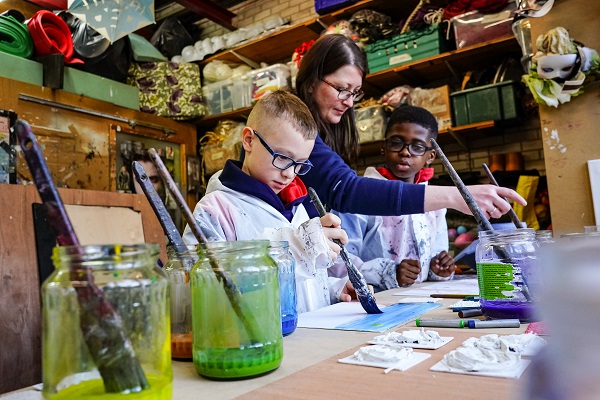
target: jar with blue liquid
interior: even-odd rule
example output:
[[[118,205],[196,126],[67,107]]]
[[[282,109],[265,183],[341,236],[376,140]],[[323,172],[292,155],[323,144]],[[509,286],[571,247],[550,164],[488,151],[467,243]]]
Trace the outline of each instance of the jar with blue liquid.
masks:
[[[226,380],[241,379],[262,375],[278,368],[283,356],[283,344],[281,326],[281,316],[278,266],[269,255],[269,241],[257,241],[210,242],[199,246],[199,260],[190,273],[192,305],[193,362],[197,373],[206,378]]]
[[[271,241],[269,247],[269,254],[278,265],[279,275],[280,301],[281,308],[282,330],[283,337],[290,334],[297,328],[298,316],[296,306],[295,262],[292,254],[289,249],[289,243],[286,241]]]
[[[479,242],[476,249],[476,262],[481,308],[484,316],[494,319],[518,319],[522,322],[530,322],[537,319],[535,307],[540,284],[538,252],[539,244],[536,239],[534,230],[529,228],[518,229],[485,231],[479,231]]]

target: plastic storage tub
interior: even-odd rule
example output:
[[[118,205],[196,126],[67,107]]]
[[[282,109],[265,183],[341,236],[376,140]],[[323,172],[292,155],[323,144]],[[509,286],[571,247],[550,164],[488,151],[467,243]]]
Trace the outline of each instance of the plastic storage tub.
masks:
[[[270,66],[252,71],[247,73],[250,81],[251,90],[250,90],[252,102],[256,102],[265,95],[279,89],[289,89],[290,85],[290,70],[288,66],[283,64],[275,64]]]
[[[515,2],[508,5],[504,10],[494,14],[483,14],[477,11],[473,11],[451,18],[451,22],[454,31],[457,49],[476,44],[493,40],[494,39],[506,36],[513,35],[511,26],[513,21],[516,8]]]
[[[387,117],[383,106],[379,105],[364,107],[355,109],[355,117],[357,128],[359,135],[359,143],[375,141],[384,139]]]
[[[234,85],[231,79],[217,82],[202,86],[203,97],[208,110],[209,115],[219,114],[233,110],[233,91]]]
[[[370,74],[435,55],[447,50],[446,41],[438,25],[431,25],[424,29],[420,30],[411,31],[401,34],[366,45],[364,51],[366,55]]]
[[[454,125],[459,126],[480,122],[494,120],[509,120],[519,117],[519,83],[514,81],[508,81],[499,83],[487,85],[450,94],[452,104]]]

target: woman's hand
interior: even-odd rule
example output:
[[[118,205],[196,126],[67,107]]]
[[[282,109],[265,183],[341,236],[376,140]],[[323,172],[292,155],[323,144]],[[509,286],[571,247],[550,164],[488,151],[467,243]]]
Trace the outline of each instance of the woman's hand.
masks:
[[[504,198],[510,199],[523,206],[527,205],[525,199],[512,189],[490,185],[475,185],[467,187],[472,196],[479,207],[488,218],[498,218],[508,212],[511,206]],[[424,207],[425,211],[430,211],[445,208],[452,208],[457,210],[466,214],[472,214],[466,203],[456,187],[444,186],[427,186],[425,189],[425,198]]]
[[[348,237],[345,231],[341,227],[341,219],[337,216],[331,213],[327,213],[322,217],[320,219],[323,229],[324,234],[329,240],[328,241],[332,254],[330,255],[331,259],[335,261],[341,250],[340,246],[333,242],[332,239],[336,239],[340,241],[344,245],[348,243]]]

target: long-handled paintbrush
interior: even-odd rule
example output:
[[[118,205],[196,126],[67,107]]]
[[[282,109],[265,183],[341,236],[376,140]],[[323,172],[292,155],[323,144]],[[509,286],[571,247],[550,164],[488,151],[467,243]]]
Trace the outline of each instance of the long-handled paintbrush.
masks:
[[[512,206],[508,212],[509,216],[516,228],[522,228],[522,224],[520,220],[516,214]],[[499,185],[492,173],[488,167],[484,162],[482,166],[488,178],[492,184],[498,187]]]
[[[222,283],[227,296],[236,314],[244,326],[252,343],[262,343],[262,337],[261,330],[252,312],[247,306],[242,297],[241,293],[235,284],[213,258],[209,256],[209,262],[216,276]],[[148,152],[160,176],[166,184],[168,189],[174,197],[175,201],[181,209],[184,217],[194,235],[200,244],[206,244],[207,240],[199,225],[173,179],[155,149],[149,148]]]
[[[462,196],[477,222],[477,223],[481,230],[488,231],[493,231],[494,229],[489,221],[481,209],[478,205],[452,165],[443,152],[440,147],[434,139],[430,140],[437,154],[440,158],[444,166],[447,170],[452,180]],[[523,294],[527,301],[532,301],[530,293],[524,277],[523,278],[523,282],[521,288]],[[507,262],[511,262],[510,256],[506,252],[501,249],[496,249],[497,254]]]
[[[368,287],[368,285],[361,272],[354,266],[344,245],[339,240],[335,239],[332,241],[341,247],[340,254],[345,263],[349,278],[357,294],[358,299],[366,312],[372,314],[382,313]],[[319,214],[322,218],[326,213],[326,212],[317,194],[313,188],[308,188],[309,195]]]
[[[143,167],[139,162],[135,161],[132,164],[132,168],[135,178],[140,185],[144,193],[156,215],[169,241],[181,259],[185,260],[186,264],[186,270],[189,272],[197,259],[191,257],[184,242],[167,209]]]
[[[150,387],[141,366],[126,335],[122,319],[100,289],[95,285],[91,271],[74,263],[70,273],[72,284],[76,291],[80,310],[80,325],[84,340],[103,380],[106,392],[118,393],[123,392],[138,392]],[[42,201],[46,205],[49,222],[56,234],[59,246],[78,246],[79,242],[77,238],[39,146],[29,125],[25,121],[17,120],[14,126],[21,147]]]

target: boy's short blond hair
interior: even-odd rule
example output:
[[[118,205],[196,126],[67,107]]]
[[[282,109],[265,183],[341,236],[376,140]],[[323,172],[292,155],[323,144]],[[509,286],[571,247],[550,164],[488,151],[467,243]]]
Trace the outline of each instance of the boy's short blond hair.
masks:
[[[295,130],[302,134],[303,138],[307,140],[314,140],[319,132],[315,121],[310,111],[303,101],[296,96],[288,92],[281,90],[277,90],[267,95],[257,102],[253,108],[248,118],[247,125],[262,133],[261,127],[270,123],[270,121],[277,120],[290,123]]]

